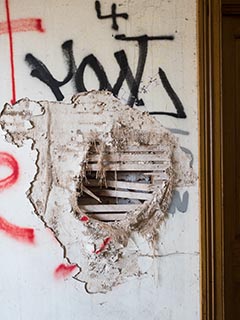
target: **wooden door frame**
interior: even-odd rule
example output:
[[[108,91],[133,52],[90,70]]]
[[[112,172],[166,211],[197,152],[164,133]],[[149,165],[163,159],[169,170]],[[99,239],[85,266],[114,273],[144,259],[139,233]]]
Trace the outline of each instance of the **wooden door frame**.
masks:
[[[224,320],[224,237],[222,179],[222,130],[221,67],[221,24],[222,15],[221,0],[198,0],[198,14],[199,82],[199,107],[200,129],[200,179],[201,201],[201,232],[201,300],[202,320]]]

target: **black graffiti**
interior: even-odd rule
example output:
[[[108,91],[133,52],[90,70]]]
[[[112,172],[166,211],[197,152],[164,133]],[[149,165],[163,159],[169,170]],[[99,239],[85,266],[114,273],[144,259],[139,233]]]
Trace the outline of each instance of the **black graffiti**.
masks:
[[[123,34],[119,34],[121,35],[116,35],[115,38],[116,40],[131,41],[145,42],[149,41],[158,40],[170,40],[170,41],[174,40],[174,36],[172,35],[156,36],[152,36],[144,35],[132,37],[128,37],[125,35]]]
[[[99,82],[99,90],[107,90],[112,91],[112,88],[109,82],[106,74],[103,67],[96,57],[92,54],[84,58],[76,72],[75,77],[75,82],[76,88],[78,92],[83,92],[88,90],[85,86],[84,81],[84,74],[86,66],[88,65],[95,73]]]
[[[133,106],[135,101],[137,106],[144,105],[143,99],[139,100],[138,96],[139,88],[142,78],[146,61],[148,50],[148,41],[164,40],[171,41],[175,39],[172,35],[168,36],[156,36],[152,37],[145,35],[140,36],[136,37],[127,37],[123,34],[120,35],[116,35],[115,38],[116,40],[129,41],[137,41],[139,50],[137,68],[136,73],[134,77],[129,66],[126,55],[124,51],[120,51],[119,53],[115,54],[115,56],[122,72],[120,72],[118,81],[122,84],[125,79],[126,79],[128,86],[130,90],[130,95],[128,101],[128,105]],[[117,92],[112,92],[117,95]]]
[[[171,131],[172,133],[182,135],[188,136],[190,133],[190,132],[185,130],[174,128],[165,128]]]
[[[183,147],[181,147],[182,151],[184,151],[187,155],[188,153],[188,155],[190,159],[190,163],[189,163],[192,168],[193,164],[194,158],[192,151],[187,148]]]
[[[186,118],[186,114],[182,103],[178,96],[172,87],[163,69],[159,68],[159,72],[158,73],[161,81],[164,88],[168,94],[168,95],[172,101],[174,106],[175,106],[177,112],[176,113],[170,112],[164,112],[160,111],[154,112],[150,112],[150,114],[155,115],[166,115],[171,116],[177,118]]]
[[[25,60],[29,65],[32,69],[31,74],[32,76],[37,78],[49,86],[58,101],[60,101],[64,99],[64,97],[62,93],[59,88],[68,83],[72,78],[76,70],[75,62],[72,49],[73,45],[73,42],[74,41],[70,40],[65,42],[62,45],[62,50],[64,58],[68,67],[68,72],[65,78],[61,81],[56,80],[52,75],[51,73],[45,65],[44,63],[39,60],[31,54],[27,54],[25,57]]]
[[[139,49],[138,60],[136,71],[134,75],[129,64],[127,56],[124,50],[121,50],[114,53],[114,56],[119,67],[119,74],[113,87],[110,83],[107,75],[100,61],[92,54],[85,57],[77,69],[76,66],[73,51],[73,41],[69,40],[63,43],[62,46],[63,55],[68,68],[66,77],[61,81],[55,79],[45,64],[30,53],[25,56],[25,60],[31,68],[31,75],[43,82],[49,87],[58,101],[64,100],[64,96],[60,89],[64,85],[73,80],[77,92],[82,92],[87,91],[84,81],[86,69],[87,66],[90,67],[95,74],[99,84],[99,90],[109,90],[116,96],[117,96],[125,80],[129,90],[128,105],[132,106],[135,104],[139,106],[144,105],[144,101],[138,97],[139,89],[144,71],[148,50],[149,41],[163,40],[171,41],[175,38],[172,36],[160,36],[150,37],[146,35],[135,37],[127,37],[124,35],[118,35],[114,38],[120,41],[136,41]],[[150,114],[161,114],[179,118],[186,118],[183,105],[170,83],[165,73],[162,68],[159,68],[159,77],[163,86],[172,102],[177,112],[150,112]]]
[[[128,19],[128,14],[126,13],[117,13],[116,10],[117,7],[115,3],[112,4],[111,9],[111,14],[107,15],[102,15],[101,10],[101,5],[100,1],[95,1],[95,11],[96,9],[98,19],[112,19],[112,27],[114,30],[118,30],[119,28],[117,22],[117,18],[122,18],[126,20]]]
[[[173,196],[172,201],[168,210],[168,212],[172,214],[176,213],[176,208],[179,212],[184,213],[187,211],[189,202],[189,195],[188,191],[186,191],[183,193],[182,200],[180,194],[178,191],[174,190],[173,192]]]

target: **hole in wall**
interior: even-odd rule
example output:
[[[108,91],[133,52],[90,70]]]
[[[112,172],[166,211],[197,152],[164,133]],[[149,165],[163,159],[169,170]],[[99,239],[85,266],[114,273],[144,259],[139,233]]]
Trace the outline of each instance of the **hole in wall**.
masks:
[[[101,146],[98,142],[90,148],[86,156],[85,171],[84,176],[80,178],[80,184],[81,188],[78,203],[79,209],[85,214],[91,218],[105,222],[121,221],[126,217],[126,213],[135,210],[146,201],[150,201],[155,190],[163,187],[164,182],[169,178],[167,172],[171,166],[171,162],[169,158],[163,158],[164,148],[158,145],[130,145],[116,151],[106,147],[101,151]]]

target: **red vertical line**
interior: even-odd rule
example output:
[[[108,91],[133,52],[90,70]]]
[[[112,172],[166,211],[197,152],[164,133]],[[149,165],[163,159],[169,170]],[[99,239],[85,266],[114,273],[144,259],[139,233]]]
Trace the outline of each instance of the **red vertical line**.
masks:
[[[12,91],[12,98],[11,102],[12,104],[16,102],[16,95],[15,80],[15,76],[13,50],[13,43],[12,30],[10,17],[9,0],[5,0],[5,4],[7,20],[8,31],[9,39],[10,58],[11,69],[11,73]]]

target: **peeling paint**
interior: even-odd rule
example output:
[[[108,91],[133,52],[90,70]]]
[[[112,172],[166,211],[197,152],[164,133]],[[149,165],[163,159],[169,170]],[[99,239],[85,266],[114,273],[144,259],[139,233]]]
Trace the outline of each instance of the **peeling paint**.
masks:
[[[93,91],[74,96],[71,104],[44,101],[36,102],[26,99],[21,100],[13,106],[6,104],[1,114],[0,122],[7,141],[21,147],[25,140],[31,139],[33,151],[37,151],[36,174],[27,195],[37,214],[47,227],[51,229],[64,250],[64,254],[70,263],[79,267],[80,271],[75,278],[86,283],[86,291],[91,292],[106,292],[125,281],[129,276],[141,276],[141,271],[138,264],[139,250],[132,240],[134,233],[140,234],[151,246],[153,255],[157,254],[160,226],[165,221],[174,187],[191,186],[197,178],[189,164],[191,160],[181,149],[175,136],[147,113],[125,106],[108,92]],[[122,218],[107,222],[83,209],[87,206],[83,201],[85,193],[101,206],[102,198],[88,188],[89,172],[94,171],[97,190],[106,187],[108,171],[121,173],[124,169],[129,173],[133,168],[133,175],[139,170],[151,178],[143,182],[151,181],[148,192],[138,192],[138,199],[147,198],[141,201],[129,200],[121,205],[128,207],[135,203],[134,208],[123,213]],[[118,198],[119,190],[113,187],[108,194],[114,195],[113,199]],[[126,173],[120,182],[127,183]],[[111,162],[108,157],[116,159],[117,154],[120,158]],[[133,161],[135,152],[140,158]],[[145,153],[138,152],[142,148]],[[121,160],[123,154],[125,161]],[[141,169],[135,170],[134,166]],[[113,178],[110,183],[115,183]],[[90,208],[96,208],[95,204]]]

